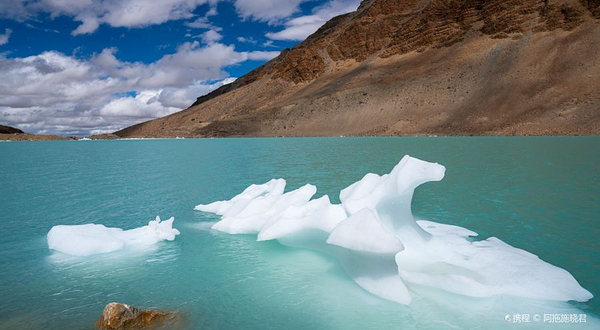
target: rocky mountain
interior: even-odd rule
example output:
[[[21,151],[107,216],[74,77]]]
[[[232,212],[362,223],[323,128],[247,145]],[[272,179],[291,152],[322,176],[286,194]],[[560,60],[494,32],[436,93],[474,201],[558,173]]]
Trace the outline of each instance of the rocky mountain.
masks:
[[[199,98],[190,108],[166,117],[142,123],[114,133],[119,137],[164,137],[393,135],[491,135],[600,134],[600,4],[600,0],[365,0],[355,12],[334,18],[294,48],[283,51],[278,57],[235,81]]]

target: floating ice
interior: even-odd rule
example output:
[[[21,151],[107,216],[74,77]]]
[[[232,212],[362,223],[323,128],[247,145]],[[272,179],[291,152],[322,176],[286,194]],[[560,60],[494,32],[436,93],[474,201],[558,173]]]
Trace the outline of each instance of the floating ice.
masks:
[[[301,206],[290,206],[282,212],[265,223],[260,230],[258,237],[258,241],[263,241],[276,239],[280,241],[285,241],[292,245],[303,238],[312,238],[322,236],[321,240],[326,240],[330,232],[342,221],[348,217],[340,205],[332,205],[328,196],[324,196],[318,199],[312,200]]]
[[[480,297],[503,295],[557,301],[587,301],[593,296],[580,285],[569,272],[545,262],[529,252],[513,247],[494,237],[478,241],[471,239],[478,234],[461,227],[423,220],[415,221],[412,214],[411,205],[414,189],[423,183],[442,180],[445,173],[444,166],[406,156],[386,175],[369,174],[340,192],[341,205],[333,205],[327,196],[314,200],[309,200],[317,191],[311,184],[284,194],[285,182],[281,178],[262,185],[253,185],[231,200],[196,206],[196,209],[223,215],[221,220],[211,228],[229,233],[258,234],[259,241],[276,239],[283,244],[314,249],[337,257],[348,274],[355,282],[368,291],[383,298],[407,305],[411,301],[410,286],[415,285],[435,288],[467,296]]]
[[[274,196],[281,196],[284,192],[286,184],[285,180],[281,179],[274,179],[264,184],[258,185],[253,184],[247,188],[240,194],[227,201],[219,201],[204,205],[196,205],[195,210],[213,213],[224,216],[224,215],[233,216],[237,214],[256,198],[266,198]],[[227,212],[231,210],[228,214]]]
[[[49,249],[55,250],[67,254],[77,256],[85,256],[116,251],[131,246],[137,246],[152,245],[164,240],[173,241],[180,232],[172,227],[174,221],[173,217],[168,220],[162,221],[157,215],[156,220],[150,222],[145,226],[129,230],[125,230],[118,228],[110,228],[103,225],[89,224],[68,226],[64,225],[55,226],[47,233],[47,240]]]
[[[222,202],[218,205],[219,211],[225,209],[222,219],[211,228],[232,234],[257,234],[265,223],[272,218],[279,216],[283,211],[292,206],[301,206],[309,202],[312,197],[316,192],[316,187],[311,185],[306,185],[293,191],[283,194],[283,189],[286,182],[282,180],[277,182],[272,190],[267,190],[256,197],[250,199],[243,197],[235,201],[229,206],[225,206],[227,202]],[[198,205],[196,209],[206,208],[207,206]],[[255,195],[254,189],[250,195]]]
[[[328,244],[340,246],[350,250],[362,252],[368,252],[380,254],[395,254],[405,249],[402,242],[395,236],[384,229],[377,219],[372,210],[364,207],[363,209],[340,223],[332,232],[326,241]]]

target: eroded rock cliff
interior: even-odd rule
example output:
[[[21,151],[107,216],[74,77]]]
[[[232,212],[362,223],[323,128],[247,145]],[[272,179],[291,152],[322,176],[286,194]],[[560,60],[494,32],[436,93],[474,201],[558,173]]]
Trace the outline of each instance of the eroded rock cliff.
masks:
[[[600,0],[365,0],[355,12],[334,18],[300,44],[234,82],[198,99],[192,107],[176,114],[137,125],[115,133],[120,137],[181,136],[194,137],[217,136],[377,135],[456,134],[600,134],[600,63],[597,56],[600,52]]]

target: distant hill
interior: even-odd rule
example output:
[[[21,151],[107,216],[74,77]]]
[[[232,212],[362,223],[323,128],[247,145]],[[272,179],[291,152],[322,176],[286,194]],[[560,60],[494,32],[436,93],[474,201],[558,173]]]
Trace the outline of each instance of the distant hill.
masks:
[[[8,126],[0,125],[0,141],[4,140],[19,141],[36,141],[59,140],[71,140],[77,138],[71,137],[63,137],[52,135],[41,135],[24,133],[22,130],[12,127]]]
[[[549,135],[600,134],[600,0],[365,0],[355,12],[334,18],[294,48],[282,52],[278,57],[235,81],[199,98],[190,108],[166,117],[135,125],[114,133],[117,137],[162,137],[399,135]]]
[[[21,130],[13,127],[8,126],[0,125],[0,134],[23,134],[25,133]]]

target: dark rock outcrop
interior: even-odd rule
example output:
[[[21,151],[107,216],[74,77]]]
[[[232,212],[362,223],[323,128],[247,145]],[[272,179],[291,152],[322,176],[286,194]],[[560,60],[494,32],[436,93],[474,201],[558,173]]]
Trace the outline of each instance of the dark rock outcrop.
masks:
[[[123,330],[146,329],[151,329],[160,327],[164,327],[169,324],[174,322],[178,317],[177,313],[163,311],[147,310],[141,310],[129,305],[120,303],[113,302],[108,304],[105,308],[96,324],[96,328],[102,330]]]
[[[25,133],[21,130],[13,127],[8,126],[0,125],[0,134],[23,134]]]

